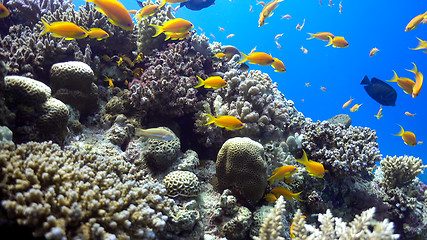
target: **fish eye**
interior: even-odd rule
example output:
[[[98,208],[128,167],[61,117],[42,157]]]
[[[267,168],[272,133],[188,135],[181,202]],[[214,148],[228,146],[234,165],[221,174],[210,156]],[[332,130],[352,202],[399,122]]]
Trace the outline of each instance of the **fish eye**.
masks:
[[[129,23],[126,25],[131,26],[131,24]]]

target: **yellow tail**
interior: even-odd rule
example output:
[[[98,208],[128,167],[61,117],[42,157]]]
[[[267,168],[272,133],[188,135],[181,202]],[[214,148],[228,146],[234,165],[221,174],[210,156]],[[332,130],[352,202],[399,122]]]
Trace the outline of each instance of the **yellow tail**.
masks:
[[[166,3],[166,0],[163,0],[160,6],[159,5],[159,9],[163,7]]]
[[[328,36],[329,40],[328,45],[327,43],[326,47],[332,45],[333,43],[333,38],[330,36]]]
[[[51,31],[50,26],[45,20],[41,19],[42,22],[44,26],[44,28],[42,32],[39,34],[41,35],[45,34]]]
[[[391,80],[387,80],[385,81],[392,82],[397,82],[399,78],[396,72],[393,70],[394,74],[393,78]]]
[[[296,161],[304,165],[306,165],[308,162],[308,160],[305,150],[303,150],[303,156],[299,159],[295,159]]]
[[[299,198],[299,196],[302,192],[303,191],[296,193],[295,192],[294,198],[300,201],[304,201],[303,200]]]
[[[248,60],[248,56],[242,52],[239,51],[241,55],[242,57],[243,55],[243,59],[237,64],[240,64]]]
[[[209,118],[207,123],[204,125],[208,125],[214,123],[216,119],[215,117],[207,113],[206,113],[208,117]]]
[[[163,26],[155,25],[148,25],[155,28],[156,32],[152,37],[156,37],[162,33],[164,32]]]
[[[404,132],[404,130],[402,126],[398,124],[400,126],[401,130],[400,129],[399,133],[393,135],[396,136],[402,136]]]
[[[198,85],[193,88],[198,88],[204,85],[205,83],[203,79],[201,77],[197,76],[197,77],[199,81]]]
[[[314,39],[315,38],[314,34],[310,33],[307,33],[311,36],[308,38],[307,39],[307,40]]]
[[[414,65],[413,69],[410,70],[406,69],[406,70],[415,74],[419,73],[418,72],[416,64],[413,62],[411,63]]]

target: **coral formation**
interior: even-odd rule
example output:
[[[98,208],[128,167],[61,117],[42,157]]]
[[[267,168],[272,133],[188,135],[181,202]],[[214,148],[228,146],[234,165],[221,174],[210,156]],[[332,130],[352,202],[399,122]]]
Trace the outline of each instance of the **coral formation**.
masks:
[[[193,173],[189,171],[172,171],[164,178],[163,183],[165,186],[167,191],[167,195],[173,197],[181,196],[188,197],[193,197],[198,195],[200,191],[200,183],[198,177]]]
[[[383,174],[382,184],[388,188],[393,188],[397,186],[402,187],[412,181],[417,175],[422,174],[424,169],[427,168],[427,165],[423,165],[422,159],[411,156],[398,156],[400,157],[394,156],[387,156],[381,160],[380,163]]]
[[[259,237],[255,238],[257,240],[282,240],[287,239],[290,237],[286,230],[284,232],[284,226],[289,225],[286,220],[285,213],[286,212],[285,205],[285,201],[283,196],[280,196],[276,202],[274,207],[265,219],[260,229]]]
[[[252,204],[256,203],[261,199],[264,194],[265,189],[267,185],[267,165],[264,159],[264,150],[262,145],[248,138],[243,138],[237,137],[228,140],[224,143],[218,153],[216,165],[216,172],[218,180],[218,189],[221,191],[227,188],[232,188],[237,190],[238,194],[247,201]]]

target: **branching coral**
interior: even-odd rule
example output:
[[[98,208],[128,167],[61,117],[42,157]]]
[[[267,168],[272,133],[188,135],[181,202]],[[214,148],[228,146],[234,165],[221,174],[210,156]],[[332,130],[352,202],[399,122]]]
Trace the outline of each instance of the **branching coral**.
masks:
[[[422,159],[411,156],[398,156],[400,157],[394,156],[387,156],[382,159],[380,163],[382,172],[383,172],[383,176],[382,183],[388,188],[393,188],[397,186],[401,187],[413,180],[417,175],[422,174],[424,169],[427,168],[427,165],[423,165]]]
[[[289,234],[285,231],[283,226],[288,224],[287,223],[285,216],[286,209],[285,208],[286,203],[283,196],[280,196],[276,202],[274,207],[265,219],[263,224],[260,229],[259,237],[255,238],[257,240],[284,240],[286,236],[289,239]]]

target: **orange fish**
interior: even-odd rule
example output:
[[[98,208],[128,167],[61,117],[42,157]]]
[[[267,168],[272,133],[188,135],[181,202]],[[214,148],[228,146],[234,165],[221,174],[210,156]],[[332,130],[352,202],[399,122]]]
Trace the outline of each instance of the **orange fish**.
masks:
[[[415,113],[413,114],[407,111],[405,113],[406,116],[415,117],[416,114]]]
[[[326,46],[334,45],[332,46],[334,47],[341,48],[345,48],[349,46],[348,42],[343,38],[345,37],[338,36],[333,38],[329,36],[329,42]]]
[[[115,0],[85,0],[86,2],[90,2],[96,4],[95,9],[108,17],[108,19],[113,25],[118,26],[125,30],[132,31],[133,29],[134,24],[131,17],[126,9],[119,1]]]
[[[226,36],[227,39],[230,38],[234,37],[236,35],[234,34],[230,34]]]
[[[240,120],[233,116],[224,115],[220,115],[216,117],[213,116],[209,114],[207,114],[209,119],[207,123],[204,125],[208,125],[214,123],[219,127],[225,128],[227,130],[235,130],[243,128],[244,126],[242,122]]]
[[[136,15],[138,11],[139,10],[128,10],[128,13],[134,15]]]
[[[138,19],[138,23],[140,23],[142,19],[147,17],[152,16],[157,13],[160,9],[161,8],[166,4],[166,1],[163,1],[160,6],[152,4],[147,5],[143,7],[140,11],[141,12],[134,17]]]
[[[246,56],[244,53],[240,53],[243,55],[243,60],[242,60],[238,63],[240,64],[246,61],[250,61],[248,62],[252,64],[265,65],[270,65],[274,63],[274,58],[270,55],[263,52],[254,52]]]
[[[88,35],[87,31],[83,29],[75,24],[70,22],[54,22],[50,25],[42,19],[40,20],[43,22],[44,28],[43,32],[39,35],[47,34],[45,33],[51,32],[51,36],[54,37],[60,38],[64,37],[66,41],[67,40],[80,39],[87,37]]]
[[[108,38],[109,36],[109,34],[102,29],[98,28],[91,28],[89,32],[88,31],[88,35],[90,38],[94,38],[98,40],[102,40]]]
[[[112,80],[112,79],[105,75],[103,76],[105,76],[105,80],[104,81],[108,82],[109,85],[108,88],[114,88],[114,84]]]
[[[281,49],[281,45],[277,42],[279,41],[275,41],[275,43],[278,49]]]
[[[0,3],[0,18],[4,18],[10,15],[10,12],[9,11],[4,5]]]
[[[282,32],[281,34],[277,34],[274,39],[277,40],[284,35],[283,34]]]
[[[418,71],[416,64],[412,62],[413,66],[414,65],[413,69],[406,71],[409,71],[415,74],[415,85],[413,86],[412,97],[414,98],[418,96],[421,90],[423,83],[423,75],[422,73]]]
[[[139,63],[142,62],[143,58],[143,54],[141,51],[134,60],[133,62],[135,63]]]
[[[219,30],[223,32],[225,32],[225,29],[219,26]]]
[[[289,19],[287,20],[291,19],[291,15],[287,14],[285,15],[284,15],[280,18],[283,19]]]
[[[350,109],[351,112],[355,112],[359,110],[359,107],[363,104],[354,104]]]
[[[166,32],[164,33],[166,36],[165,41],[169,39],[174,40],[182,40],[190,36],[191,34],[191,32],[189,31],[181,33]]]
[[[216,38],[211,32],[210,36],[215,40]]]
[[[155,37],[159,35],[164,32],[181,33],[186,32],[192,29],[194,25],[190,22],[186,20],[179,18],[175,18],[164,23],[162,26],[149,24],[151,25],[148,26],[151,26],[155,28],[156,32],[152,37]]]
[[[311,34],[313,33],[308,33],[310,36],[307,40],[313,39],[314,38],[325,41],[329,41],[329,37],[334,38],[334,35],[332,33],[326,32],[317,32],[319,33]]]
[[[305,20],[304,18],[302,25],[299,25],[299,23],[297,24],[296,29],[299,31],[301,31],[303,28],[305,24]]]
[[[273,64],[270,65],[275,69],[276,69],[275,72],[286,72],[286,68],[283,62],[277,58],[274,58],[274,60]]]
[[[288,165],[286,165],[275,169],[272,174],[273,174],[268,180],[271,186],[273,184],[275,180],[280,180],[284,178],[288,178],[292,176],[298,169],[297,167]]]
[[[427,41],[425,41],[419,38],[417,38],[419,42],[418,41],[418,46],[414,48],[409,48],[412,50],[414,50],[427,49]],[[422,51],[425,53],[427,53],[427,51]]]
[[[308,50],[302,46],[301,47],[300,49],[303,51],[304,54],[306,54],[308,53]]]
[[[339,6],[339,13],[342,14],[342,1],[340,1]]]
[[[225,57],[226,56],[225,53],[221,52],[216,54],[213,56],[221,59]]]
[[[426,12],[415,17],[408,23],[405,29],[405,33],[406,32],[416,29],[419,24],[425,19],[427,18],[427,10]]]
[[[323,178],[327,170],[325,170],[323,164],[310,160],[308,160],[305,150],[303,150],[303,154],[302,158],[298,159],[294,159],[298,162],[304,165],[305,165],[307,172],[312,176],[320,178]]]
[[[393,78],[390,80],[386,80],[389,82],[397,82],[398,86],[403,89],[406,94],[412,95],[413,90],[415,83],[414,81],[408,78],[400,77],[399,78],[397,74],[393,69],[394,74]]]
[[[344,103],[342,107],[343,109],[349,106],[354,99],[350,97],[350,99],[346,102]]]
[[[312,85],[308,82],[306,83],[305,84],[306,87],[310,87]]]
[[[265,20],[273,15],[273,11],[278,7],[278,3],[282,2],[284,0],[272,0],[272,1],[265,5],[259,16],[259,27],[263,26],[265,24]]]
[[[304,201],[298,197],[303,192],[294,193],[288,189],[281,187],[277,187],[271,190],[271,191],[276,197],[277,198],[281,196],[282,196],[289,200],[295,199],[300,201]]]
[[[375,47],[371,49],[369,55],[369,57],[371,57],[375,55],[376,55],[379,50],[379,49]]]
[[[375,116],[377,119],[381,119],[379,118],[383,117],[382,112],[382,106],[380,106],[380,108],[377,114],[373,116]]]
[[[321,86],[320,88],[323,92],[327,92],[327,89],[325,87]]]
[[[205,80],[204,80],[198,76],[197,77],[199,81],[199,82],[197,86],[194,87],[196,88],[200,88],[198,87],[204,86],[204,88],[210,88],[217,89],[222,88],[227,86],[227,82],[219,76],[214,76],[210,77]]]
[[[254,6],[250,5],[249,12],[253,12],[253,7]]]
[[[290,236],[291,238],[295,238],[295,234],[294,236],[293,231],[294,221],[293,221],[290,227]],[[305,219],[307,217],[305,216],[300,216]],[[320,3],[321,5],[321,0]]]
[[[269,193],[265,195],[264,198],[265,200],[271,203],[273,203],[277,201],[277,197],[273,194],[271,193]]]
[[[409,131],[404,131],[403,127],[400,125],[399,125],[401,129],[399,133],[398,133],[393,136],[401,136],[405,144],[411,146],[416,146],[417,144],[417,142],[416,137],[414,133]]]

